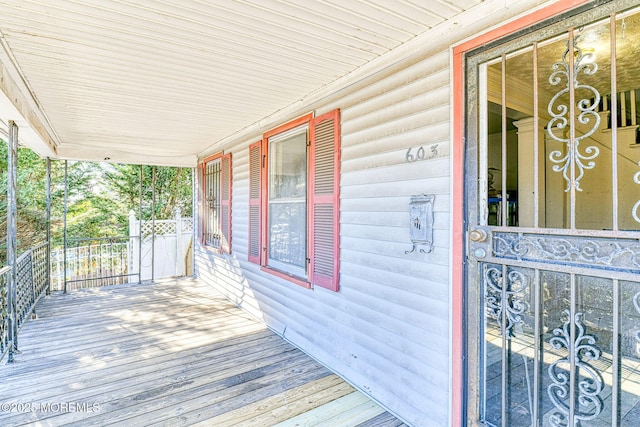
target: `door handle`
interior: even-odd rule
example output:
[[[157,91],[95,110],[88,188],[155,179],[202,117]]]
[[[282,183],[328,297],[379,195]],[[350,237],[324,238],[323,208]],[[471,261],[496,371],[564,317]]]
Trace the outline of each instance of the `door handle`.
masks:
[[[469,240],[475,242],[483,242],[487,240],[488,236],[487,232],[485,230],[481,229],[474,229],[469,232]]]

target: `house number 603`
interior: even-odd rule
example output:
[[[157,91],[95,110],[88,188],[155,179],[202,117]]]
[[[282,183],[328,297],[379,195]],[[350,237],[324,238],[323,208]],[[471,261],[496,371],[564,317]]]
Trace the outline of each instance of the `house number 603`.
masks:
[[[438,155],[437,147],[438,149],[438,144],[434,144],[436,145],[431,146],[428,154],[423,146],[419,147],[415,153],[411,152],[416,148],[414,147],[409,148],[406,153],[406,158],[407,162],[412,162],[431,159]]]

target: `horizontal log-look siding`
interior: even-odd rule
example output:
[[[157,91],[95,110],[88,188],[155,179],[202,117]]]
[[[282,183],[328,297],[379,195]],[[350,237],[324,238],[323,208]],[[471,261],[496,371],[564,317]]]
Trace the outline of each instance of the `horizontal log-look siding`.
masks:
[[[254,265],[247,262],[248,212],[248,144],[254,141],[244,141],[225,150],[233,152],[233,257],[220,257],[208,251],[198,251],[198,273],[201,278],[216,284],[230,299],[264,320],[278,332],[415,425],[442,425],[447,423],[449,378],[448,285],[449,166],[448,53],[443,52],[382,80],[356,95],[361,101],[341,107],[342,123],[341,234],[341,266],[340,293],[317,289],[310,291],[263,273]],[[430,254],[404,253],[412,248],[408,226],[408,205],[412,195],[435,193],[434,251]],[[410,163],[405,160],[408,148],[424,146],[428,153],[437,144],[437,155],[432,159]]]
[[[342,362],[353,364],[361,380],[355,383],[400,413],[413,415],[408,421],[417,425],[446,425],[448,405],[448,352],[442,350],[448,348],[448,254],[449,160],[448,55],[445,51],[381,80],[364,91],[367,97],[357,104],[342,109],[342,134],[341,251],[341,283],[345,313],[343,323],[345,337],[335,347],[349,349]],[[435,194],[434,249],[430,254],[405,254],[410,248],[408,206],[411,196],[424,193]],[[436,143],[438,154],[432,159],[409,163],[406,159],[407,149],[425,146],[427,155]]]
[[[450,133],[451,91],[450,46],[464,38],[539,5],[534,1],[504,2],[488,0],[457,22],[435,30],[433,37],[425,36],[389,57],[389,63],[370,64],[373,71],[311,96],[309,101],[293,106],[265,119],[236,139],[231,138],[223,144],[224,152],[233,152],[233,254],[221,256],[198,247],[196,251],[197,274],[217,288],[233,301],[267,323],[274,330],[378,401],[409,424],[417,426],[443,426],[449,423],[451,375],[450,298]],[[264,132],[312,109],[318,115],[340,107],[342,141],[340,227],[340,291],[336,293],[320,288],[309,290],[261,271],[258,266],[247,261],[249,168],[248,147]],[[409,203],[412,195],[434,194],[434,249],[430,254],[404,253],[412,248],[409,236]],[[407,149],[414,153],[422,146],[429,160],[407,162]]]

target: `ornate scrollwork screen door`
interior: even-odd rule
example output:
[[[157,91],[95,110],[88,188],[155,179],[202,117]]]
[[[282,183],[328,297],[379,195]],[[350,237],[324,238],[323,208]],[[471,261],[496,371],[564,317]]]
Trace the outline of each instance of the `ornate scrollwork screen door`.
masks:
[[[491,426],[640,426],[640,132],[640,8],[631,1],[617,1],[589,7],[555,19],[531,31],[470,53],[466,56],[467,164],[467,330],[469,418]]]

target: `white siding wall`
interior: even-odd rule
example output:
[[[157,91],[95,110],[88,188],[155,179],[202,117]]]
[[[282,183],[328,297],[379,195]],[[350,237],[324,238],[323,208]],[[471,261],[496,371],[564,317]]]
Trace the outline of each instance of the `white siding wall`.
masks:
[[[449,46],[467,36],[537,5],[535,1],[501,2],[488,0],[456,23],[436,30],[390,56],[389,62],[379,61],[378,70],[315,95],[315,99],[283,111],[281,120],[274,116],[236,140],[230,140],[223,149],[233,153],[233,255],[219,256],[197,248],[197,273],[252,314],[262,319],[280,334],[325,364],[409,423],[416,426],[441,426],[449,424],[450,374],[450,264],[450,57]],[[336,293],[320,288],[308,290],[260,271],[259,267],[247,262],[248,210],[248,145],[258,140],[263,132],[311,109],[320,114],[339,107],[342,115],[341,248],[340,292]],[[434,250],[428,254],[405,254],[412,246],[409,238],[408,209],[411,195],[435,194]],[[425,147],[426,154],[437,153],[432,159],[409,163],[406,159],[407,149]],[[487,17],[479,24],[478,13]]]

